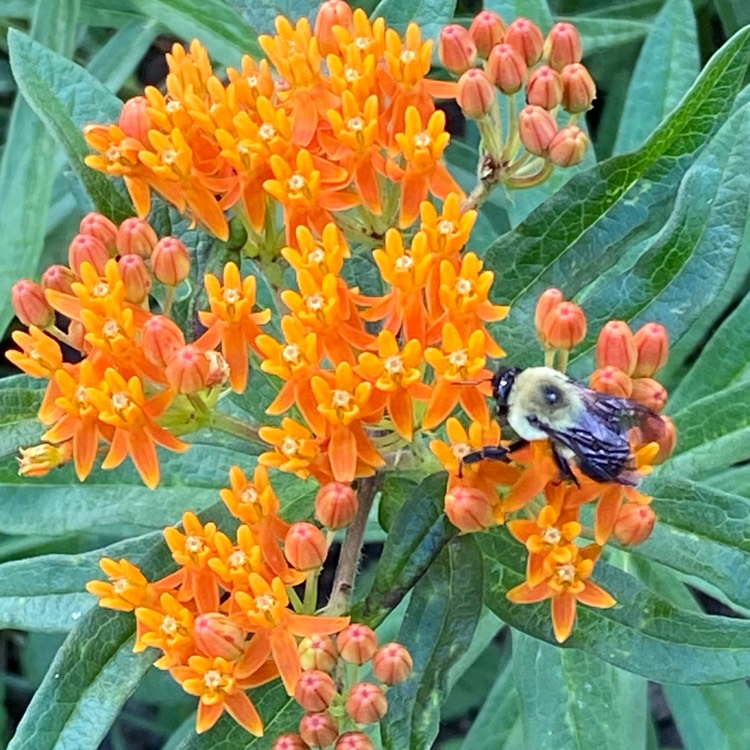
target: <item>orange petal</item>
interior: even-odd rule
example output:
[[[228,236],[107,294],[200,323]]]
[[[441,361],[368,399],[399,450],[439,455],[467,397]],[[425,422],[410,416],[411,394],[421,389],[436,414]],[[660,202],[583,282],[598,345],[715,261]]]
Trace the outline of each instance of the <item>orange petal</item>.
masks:
[[[282,627],[277,627],[270,633],[270,642],[273,658],[278,668],[280,675],[288,694],[293,695],[301,674],[301,670],[296,640],[292,634]]]
[[[354,434],[345,427],[338,425],[332,427],[331,438],[328,453],[333,473],[336,481],[348,483],[354,480],[356,474],[357,454],[357,446]]]
[[[262,736],[264,732],[263,723],[254,705],[245,692],[237,692],[226,697],[225,702],[226,711],[242,726],[255,736]]]
[[[197,714],[196,727],[196,732],[200,734],[208,730],[218,721],[224,710],[224,703],[221,702],[210,705],[200,701]]]
[[[397,431],[407,442],[411,442],[413,435],[413,414],[412,399],[408,392],[401,388],[388,395],[388,412],[392,419],[395,427]]]
[[[623,503],[623,494],[620,486],[613,486],[606,489],[598,501],[595,516],[595,540],[598,545],[604,545],[610,537]]]
[[[258,632],[252,637],[243,654],[236,666],[234,671],[235,675],[238,679],[244,679],[255,673],[259,668],[265,664],[271,652],[270,640],[267,632]]]
[[[90,473],[93,467],[98,447],[98,432],[94,423],[88,422],[83,422],[78,428],[73,436],[73,449],[74,461],[76,473],[80,481],[84,481]]]
[[[551,597],[553,594],[550,588],[545,584],[540,585],[532,588],[528,583],[524,583],[507,592],[506,596],[511,601],[518,604],[536,603]]]
[[[428,430],[432,430],[440,424],[448,417],[455,407],[459,399],[459,388],[450,384],[443,380],[440,380],[433,389],[432,394],[427,411],[423,419],[422,427]]]
[[[158,485],[160,477],[160,467],[155,444],[152,437],[143,429],[136,429],[127,434],[128,447],[134,463],[143,481],[149,488],[153,489]]]
[[[420,203],[427,198],[428,188],[428,179],[422,174],[416,174],[407,169],[404,178],[402,188],[400,217],[399,218],[399,227],[405,228],[411,225],[418,216]]]
[[[222,343],[222,351],[230,369],[230,381],[234,392],[241,392],[245,390],[247,384],[248,370],[248,358],[247,345],[239,325],[229,325],[225,331]]]
[[[605,590],[596,584],[590,581],[586,581],[584,590],[577,595],[578,600],[586,605],[598,608],[608,608],[616,605],[616,600]]]
[[[365,158],[358,163],[355,172],[355,183],[364,204],[373,214],[380,215],[382,212],[382,206],[378,178],[373,162],[370,158]]]
[[[556,640],[560,643],[564,642],[569,636],[572,630],[575,621],[576,613],[576,599],[574,595],[570,594],[561,594],[552,598],[551,608],[554,631]]]
[[[107,469],[112,469],[117,467],[124,461],[128,454],[128,448],[127,433],[119,428],[115,433],[109,451],[102,464],[102,468]]]
[[[302,615],[290,612],[287,616],[290,631],[299,636],[307,637],[318,634],[323,635],[331,635],[339,632],[349,625],[350,621],[350,617],[336,617],[322,616]]]

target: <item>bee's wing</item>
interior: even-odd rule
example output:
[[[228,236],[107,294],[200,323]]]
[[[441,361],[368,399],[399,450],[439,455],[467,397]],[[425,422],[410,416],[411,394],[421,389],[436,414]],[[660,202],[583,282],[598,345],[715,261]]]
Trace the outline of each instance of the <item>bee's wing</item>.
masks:
[[[663,421],[657,413],[642,404],[633,401],[608,394],[602,393],[586,387],[582,387],[580,393],[588,414],[594,415],[604,421],[613,430],[617,432],[623,432],[632,427],[639,427],[645,435],[653,436],[659,434],[663,428]]]

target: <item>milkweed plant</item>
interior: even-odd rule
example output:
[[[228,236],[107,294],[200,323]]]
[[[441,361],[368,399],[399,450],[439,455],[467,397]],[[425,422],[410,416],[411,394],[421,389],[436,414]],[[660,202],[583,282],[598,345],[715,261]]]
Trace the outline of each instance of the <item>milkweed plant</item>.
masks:
[[[69,1],[37,7],[8,32],[10,68],[19,93],[7,126],[0,181],[8,374],[0,383],[1,477],[0,620],[8,630],[4,661],[7,695],[25,685],[27,709],[4,714],[11,749],[142,747],[301,750],[659,747],[658,712],[667,715],[685,748],[750,747],[750,589],[750,513],[749,248],[745,239],[750,189],[750,105],[744,83],[750,58],[750,32],[717,0],[719,16],[733,34],[702,66],[690,0],[622,4],[619,17],[583,1],[559,19],[541,2],[463,2],[282,4],[211,0],[98,3]],[[591,476],[574,445],[566,472],[553,438],[519,443],[494,398],[498,367],[555,367],[577,391],[622,399],[660,425],[658,431],[615,422],[630,444],[626,476]],[[129,76],[153,46],[166,71],[144,87]],[[10,672],[33,652],[48,672],[38,685]],[[634,44],[631,69],[612,69],[612,48]],[[71,61],[86,27],[87,67]],[[586,427],[584,444],[603,451],[598,434]]]

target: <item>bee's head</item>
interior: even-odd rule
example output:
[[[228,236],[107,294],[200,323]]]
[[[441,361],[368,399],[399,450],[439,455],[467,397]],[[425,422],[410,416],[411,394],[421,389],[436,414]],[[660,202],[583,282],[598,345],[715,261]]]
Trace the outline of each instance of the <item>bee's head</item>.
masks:
[[[492,379],[492,393],[499,406],[507,406],[509,395],[517,376],[521,372],[521,368],[513,367],[502,367],[497,370]]]

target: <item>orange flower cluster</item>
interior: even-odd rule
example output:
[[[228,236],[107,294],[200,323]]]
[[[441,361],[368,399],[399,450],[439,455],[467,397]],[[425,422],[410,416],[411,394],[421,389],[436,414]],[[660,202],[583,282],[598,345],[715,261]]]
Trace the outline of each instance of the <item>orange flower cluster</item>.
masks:
[[[508,592],[508,597],[515,603],[531,603],[550,599],[555,637],[562,643],[572,632],[578,601],[590,606],[609,607],[615,604],[613,597],[590,580],[596,560],[612,534],[623,545],[639,544],[649,537],[656,519],[649,505],[652,499],[631,486],[615,482],[597,482],[575,469],[575,483],[563,482],[548,439],[534,441],[512,453],[512,463],[486,461],[465,465],[462,457],[485,446],[501,446],[500,428],[495,422],[474,421],[467,432],[457,419],[450,418],[447,427],[450,444],[435,439],[430,447],[450,474],[445,510],[452,522],[464,532],[480,531],[505,522],[507,514],[523,511],[534,518],[508,520],[508,530],[528,548],[527,581]],[[666,402],[666,391],[652,378],[667,360],[668,340],[665,327],[649,322],[634,335],[626,323],[611,320],[602,330],[597,347],[598,370],[591,377],[592,388],[635,401],[658,413]],[[583,311],[554,288],[541,296],[537,309],[537,329],[550,367],[557,352],[563,368],[567,362],[568,350],[582,341],[587,328]],[[648,474],[652,466],[665,460],[673,452],[676,436],[672,422],[663,416],[658,434],[644,434],[641,428],[633,428],[629,436],[634,457],[633,473]],[[580,523],[581,507],[595,501],[594,530],[585,530]],[[581,546],[579,540],[588,536],[593,543]]]
[[[144,482],[153,489],[161,477],[156,445],[178,452],[189,448],[174,432],[189,432],[202,425],[208,403],[214,403],[228,381],[235,390],[244,390],[247,378],[248,349],[270,316],[270,311],[255,312],[256,278],[241,279],[238,268],[231,262],[225,267],[223,283],[209,273],[205,281],[212,310],[199,314],[208,331],[194,343],[187,344],[183,333],[169,315],[177,286],[188,277],[191,262],[187,248],[175,237],[158,238],[151,225],[139,219],[127,219],[118,227],[101,214],[88,214],[81,223],[80,232],[69,245],[69,266],[53,265],[44,272],[41,285],[26,279],[14,285],[12,297],[17,316],[30,330],[13,332],[13,339],[20,349],[7,352],[8,359],[30,376],[50,380],[38,416],[48,429],[41,438],[47,443],[22,452],[20,473],[38,476],[71,459],[82,482],[92,471],[102,441],[110,446],[102,465],[106,469],[116,468],[130,455]],[[151,313],[149,298],[157,291],[163,300],[162,314]],[[77,353],[75,362],[64,361],[61,343]],[[56,326],[56,315],[68,320],[66,332]],[[224,356],[214,349],[220,345]],[[169,422],[170,431],[161,422]]]
[[[246,690],[280,677],[290,695],[296,695],[303,669],[298,638],[321,638],[343,630],[350,618],[316,615],[314,602],[305,608],[289,588],[316,578],[328,551],[321,531],[310,524],[288,524],[279,515],[280,504],[263,467],[258,467],[251,482],[236,465],[230,472],[231,487],[220,491],[224,502],[241,524],[232,538],[210,523],[203,524],[191,511],[183,515],[182,530],[171,526],[163,532],[179,570],[151,583],[137,567],[126,560],[103,559],[100,565],[110,580],[89,582],[87,591],[99,597],[101,606],[135,613],[137,625],[136,653],[150,646],[163,651],[155,666],[169,671],[187,692],[200,697],[196,727],[199,733],[211,728],[225,710],[252,734],[263,735],[263,723]]]
[[[410,24],[403,38],[380,19],[370,22],[362,9],[352,11],[343,0],[327,0],[319,10],[314,31],[305,17],[294,24],[280,15],[276,20],[276,35],[258,38],[268,59],[256,60],[244,55],[240,69],[228,68],[226,84],[214,73],[205,48],[195,39],[188,50],[176,43],[167,57],[169,68],[165,93],[148,86],[144,96],[127,101],[118,124],[86,126],[85,138],[96,153],[85,160],[90,167],[124,179],[140,217],[148,215],[152,190],[224,240],[229,234],[225,211],[234,208],[254,237],[276,224],[276,207],[282,207],[288,245],[295,242],[297,226],[307,226],[319,233],[336,216],[359,206],[363,211],[350,219],[366,232],[391,225],[398,205],[400,226],[410,226],[428,192],[439,197],[460,189],[441,161],[448,142],[444,113],[435,110],[433,97],[455,97],[456,84],[429,80],[433,41],[423,39],[418,24]]]

